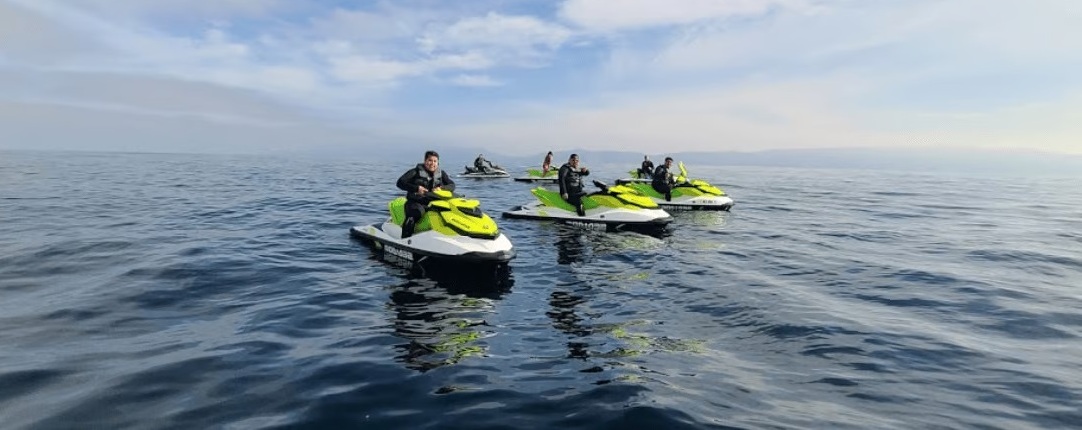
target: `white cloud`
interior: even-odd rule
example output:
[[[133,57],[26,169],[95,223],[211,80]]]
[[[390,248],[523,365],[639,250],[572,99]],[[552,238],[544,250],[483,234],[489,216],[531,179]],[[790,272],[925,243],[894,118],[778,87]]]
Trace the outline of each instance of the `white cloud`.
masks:
[[[749,151],[786,148],[862,147],[899,148],[933,147],[952,148],[1012,148],[1026,147],[1078,153],[1077,136],[1082,134],[1082,96],[1036,106],[972,113],[967,118],[923,111],[883,110],[868,111],[854,101],[851,85],[865,86],[858,76],[834,79],[781,82],[745,82],[733,86],[696,89],[692,91],[627,93],[606,98],[597,106],[569,109],[562,106],[524,108],[490,120],[476,119],[469,123],[447,125],[441,134],[453,139],[496,147],[507,141],[517,141],[524,154],[541,147],[563,150],[576,148],[615,149],[633,151],[650,151],[662,147],[672,151]]]
[[[242,17],[266,17],[278,12],[295,11],[299,8],[291,2],[283,0],[219,0],[207,2],[195,2],[184,0],[52,0],[56,5],[79,9],[85,12],[99,14],[129,21],[144,19],[167,18],[173,20],[183,19],[198,20],[209,20]],[[12,1],[27,1],[25,0],[8,0]]]
[[[536,18],[525,16],[508,16],[491,12],[484,16],[461,19],[448,26],[439,26],[426,32],[417,42],[422,51],[428,53],[478,51],[485,53],[489,57],[499,59],[501,63],[524,66],[532,66],[566,42],[572,35],[571,31],[561,26],[544,22]]]
[[[454,77],[449,80],[452,84],[459,86],[472,87],[491,87],[502,86],[503,83],[495,80],[490,76],[486,75],[462,74]]]
[[[0,100],[43,105],[58,105],[90,109],[97,107],[109,110],[163,116],[205,116],[209,118],[228,118],[247,123],[284,123],[297,121],[303,117],[301,111],[282,103],[277,103],[256,92],[207,83],[178,80],[166,77],[151,77],[128,74],[51,72],[29,70],[17,71],[0,71]]]
[[[571,36],[571,32],[562,26],[546,23],[535,18],[527,16],[508,16],[491,12],[482,17],[473,17],[460,20],[451,25],[436,31],[429,32],[419,42],[424,50],[431,52],[442,49],[460,49],[481,46],[500,47],[510,49],[531,49],[537,47],[552,49],[560,46]]]
[[[567,0],[557,4],[557,22],[544,18],[536,3],[489,1],[458,4],[425,0],[364,3],[363,10],[275,0],[231,0],[195,4],[179,0],[0,0],[0,103],[29,103],[41,114],[99,110],[126,127],[142,114],[164,127],[211,122],[230,125],[229,134],[249,125],[259,137],[265,124],[306,124],[317,128],[316,112],[327,128],[342,120],[390,129],[415,130],[417,121],[447,125],[415,132],[414,138],[449,137],[463,143],[487,142],[494,148],[510,140],[600,148],[654,148],[660,141],[676,150],[835,146],[886,146],[931,141],[960,145],[1040,145],[1068,150],[1082,106],[1077,99],[1057,97],[1082,91],[1082,21],[1072,0],[1042,0],[1038,6],[1004,0],[914,0],[903,2],[836,0]],[[479,98],[441,99],[443,92],[425,90],[436,86],[505,87]],[[0,142],[11,134],[0,126]]]
[[[583,28],[594,31],[612,31],[687,24],[739,16],[761,15],[776,6],[802,6],[804,2],[795,0],[623,0],[619,1],[603,0],[567,0],[560,6],[560,13],[563,18]]]
[[[567,109],[554,107],[528,109],[514,117],[451,127],[446,134],[467,141],[485,142],[493,145],[513,139],[528,148],[539,146],[566,149],[588,147],[642,151],[665,147],[674,150],[749,150],[786,147],[800,147],[815,139],[817,144],[830,146],[867,145],[889,138],[852,123],[832,99],[831,88],[839,82],[796,82],[795,83],[746,85],[739,88],[715,88],[676,93],[645,92],[622,94],[605,98],[600,106]]]
[[[423,63],[411,63],[354,55],[349,56],[330,58],[331,70],[332,75],[341,81],[356,82],[393,83],[402,78],[423,74],[425,67]]]
[[[74,150],[85,149],[127,151],[155,151],[223,153],[248,153],[281,150],[302,150],[306,147],[357,142],[365,136],[360,130],[331,127],[325,124],[295,121],[280,123],[254,121],[250,119],[195,112],[149,112],[112,105],[93,106],[88,104],[7,102],[0,99],[0,133],[6,146],[24,148]]]
[[[494,63],[483,55],[473,52],[461,54],[440,55],[409,62],[368,57],[361,55],[345,55],[331,56],[326,59],[332,67],[331,72],[334,77],[342,81],[364,84],[387,85],[395,85],[401,80],[405,78],[425,75],[447,70],[479,70],[491,67]]]

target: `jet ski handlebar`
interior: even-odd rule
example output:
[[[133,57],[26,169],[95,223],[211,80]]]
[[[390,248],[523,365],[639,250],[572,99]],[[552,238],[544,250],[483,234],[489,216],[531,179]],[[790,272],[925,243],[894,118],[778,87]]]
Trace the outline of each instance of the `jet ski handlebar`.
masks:
[[[455,198],[464,198],[465,196],[461,194],[455,193],[451,191],[441,190],[439,192],[432,190],[428,190],[424,195],[425,197],[437,200],[441,200]]]

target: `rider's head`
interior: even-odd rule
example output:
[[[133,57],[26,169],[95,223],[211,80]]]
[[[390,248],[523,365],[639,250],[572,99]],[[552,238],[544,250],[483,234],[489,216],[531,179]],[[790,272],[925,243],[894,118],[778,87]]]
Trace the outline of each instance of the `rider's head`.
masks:
[[[427,171],[431,172],[435,171],[439,164],[439,154],[433,150],[429,150],[425,152],[424,159],[424,166]]]
[[[670,167],[673,161],[674,160],[670,157],[666,157],[665,159],[665,163],[666,167]]]
[[[568,164],[572,167],[577,167],[579,162],[579,158],[578,154],[571,154],[568,160]]]

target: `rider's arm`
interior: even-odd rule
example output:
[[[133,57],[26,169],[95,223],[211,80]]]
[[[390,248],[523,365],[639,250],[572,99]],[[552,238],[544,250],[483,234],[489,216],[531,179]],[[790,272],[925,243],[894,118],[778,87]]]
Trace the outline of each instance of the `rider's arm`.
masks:
[[[396,185],[399,189],[409,192],[415,192],[418,188],[412,184],[412,180],[416,175],[416,169],[411,169],[406,172],[397,180]]]
[[[441,174],[442,189],[448,191],[455,191],[455,183],[451,178],[446,171],[441,170]]]
[[[561,196],[568,194],[567,188],[568,188],[566,183],[570,169],[562,166],[559,170],[558,175],[559,193],[560,191]]]

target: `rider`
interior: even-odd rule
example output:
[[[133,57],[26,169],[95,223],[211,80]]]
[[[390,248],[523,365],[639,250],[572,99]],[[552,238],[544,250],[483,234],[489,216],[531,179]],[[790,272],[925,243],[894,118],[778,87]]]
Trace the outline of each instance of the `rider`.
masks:
[[[673,161],[672,157],[666,157],[663,164],[658,166],[653,173],[652,185],[655,190],[665,195],[666,201],[671,201],[672,196],[671,195],[672,188],[675,183],[672,173],[670,171]]]
[[[549,151],[545,157],[542,166],[542,176],[546,175],[549,170],[551,170],[551,166],[553,157],[553,152]]]
[[[648,156],[644,155],[644,159],[638,172],[639,178],[649,178],[652,176],[654,169],[654,164],[649,160]]]
[[[396,184],[398,188],[406,191],[405,220],[402,226],[402,239],[412,236],[416,224],[424,214],[426,206],[433,199],[425,195],[430,191],[443,190],[454,191],[456,185],[447,173],[439,168],[439,155],[436,151],[430,150],[424,153],[424,162],[407,171],[398,179]]]
[[[496,168],[491,161],[484,158],[483,154],[479,154],[477,158],[475,159],[474,164],[475,169],[479,172],[483,172],[488,170],[485,166],[486,162],[489,168],[495,169]]]
[[[579,216],[585,216],[585,211],[581,198],[587,194],[583,190],[583,186],[581,176],[589,175],[589,171],[584,167],[578,167],[580,157],[576,154],[571,154],[567,163],[566,163],[559,168],[558,181],[561,197],[575,207]]]

